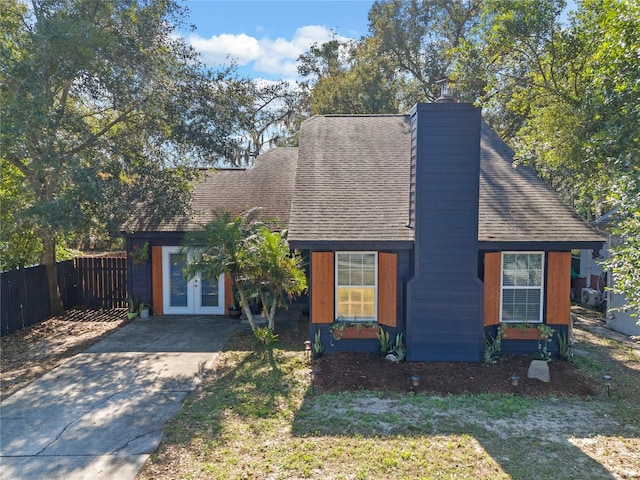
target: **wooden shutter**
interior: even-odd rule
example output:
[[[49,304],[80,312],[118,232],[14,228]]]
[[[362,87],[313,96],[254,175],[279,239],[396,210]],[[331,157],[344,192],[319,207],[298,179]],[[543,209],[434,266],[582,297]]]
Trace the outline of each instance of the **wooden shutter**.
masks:
[[[378,321],[381,325],[385,325],[391,327],[396,327],[397,323],[397,285],[398,281],[397,274],[397,254],[380,252],[378,255]]]
[[[571,252],[548,252],[547,267],[546,296],[546,324],[569,325],[570,321],[570,299],[571,277]]]
[[[311,257],[311,322],[316,324],[323,323],[334,323],[334,298],[335,294],[334,265],[334,252],[312,252]]]
[[[152,260],[152,297],[153,315],[156,316],[163,315],[163,291],[162,278],[163,274],[162,269],[162,246],[151,246]]]
[[[499,324],[500,320],[500,302],[501,280],[501,252],[492,252],[484,254],[484,321],[483,319],[484,326],[489,326]]]
[[[225,275],[224,282],[224,290],[225,311],[227,315],[229,312],[229,307],[234,304],[233,290],[232,292],[231,281],[229,275]]]

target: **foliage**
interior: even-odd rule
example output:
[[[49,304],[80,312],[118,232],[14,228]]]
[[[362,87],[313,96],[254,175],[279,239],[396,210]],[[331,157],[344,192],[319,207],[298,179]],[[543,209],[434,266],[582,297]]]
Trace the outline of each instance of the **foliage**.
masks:
[[[586,0],[578,3],[578,9],[564,21],[562,15],[567,3],[562,0],[521,2],[514,0],[489,0],[484,3],[483,14],[475,35],[459,47],[461,61],[457,66],[458,76],[478,84],[484,82],[486,86],[478,99],[490,124],[515,148],[517,160],[530,166],[585,218],[591,219],[609,210],[606,198],[609,191],[632,164],[638,165],[639,140],[637,127],[640,111],[640,69],[634,53],[640,43],[640,4],[621,0]]]
[[[234,216],[229,211],[213,212],[214,219],[197,231],[189,232],[185,234],[183,251],[189,254],[189,259],[184,271],[185,278],[192,278],[198,274],[213,282],[221,275],[226,275],[230,280],[232,289],[236,290],[240,299],[240,303],[254,333],[256,328],[249,305],[250,292],[247,291],[248,281],[246,272],[250,263],[249,253],[250,249],[249,244],[263,224],[257,220],[259,209],[251,209]]]
[[[149,257],[149,243],[148,241],[140,245],[133,245],[130,255],[134,260],[146,261]]]
[[[478,19],[481,1],[461,2],[450,0],[384,0],[375,2],[369,13],[369,34],[358,41],[342,42],[335,38],[321,45],[313,45],[309,51],[299,57],[299,74],[306,80],[301,84],[311,92],[309,102],[311,114],[345,113],[349,114],[396,113],[409,110],[416,102],[433,101],[440,95],[435,82],[451,74],[453,60],[457,54],[455,49],[471,32]]]
[[[317,329],[314,336],[314,341],[312,345],[313,351],[313,352],[316,356],[320,355],[324,351],[324,347],[322,344],[321,336],[321,332],[320,329]]]
[[[150,219],[163,219],[186,211],[190,194],[190,181],[197,172],[189,168],[229,149],[228,138],[233,125],[229,109],[222,107],[226,99],[215,87],[228,72],[213,72],[204,68],[194,50],[173,31],[185,19],[185,10],[171,0],[152,2],[129,0],[98,2],[90,0],[34,0],[29,9],[19,0],[2,0],[2,12],[0,114],[2,125],[0,132],[0,163],[10,165],[21,174],[13,176],[27,201],[13,214],[23,222],[23,232],[39,238],[43,249],[41,261],[47,266],[52,313],[62,310],[58,293],[55,260],[55,246],[62,236],[91,229],[116,231],[144,199],[148,207],[146,214]]]
[[[539,359],[544,360],[548,362],[551,361],[551,353],[548,349],[548,345],[552,338],[554,331],[555,330],[547,325],[543,324],[538,326],[538,329],[540,333],[540,337],[537,343],[537,351],[534,356]]]
[[[272,349],[276,344],[278,340],[278,335],[274,332],[272,328],[266,327],[258,327],[255,331],[255,336],[258,341],[267,348]]]
[[[484,355],[484,363],[495,363],[501,358],[502,354],[501,343],[503,331],[502,327],[500,326],[495,337],[491,336],[488,332],[485,336]]]
[[[390,339],[390,334],[381,327],[379,327],[379,330],[377,334],[380,344],[380,350],[383,354],[388,352],[391,346]]]
[[[250,307],[250,298],[257,295],[262,303],[268,322],[268,329],[273,331],[275,327],[275,315],[278,307],[287,306],[289,298],[302,294],[306,288],[306,277],[302,268],[302,259],[298,252],[290,252],[285,232],[272,232],[257,218],[259,209],[249,209],[234,217],[229,211],[214,212],[214,220],[207,224],[200,230],[186,233],[183,251],[190,256],[184,272],[186,278],[192,278],[199,273],[210,281],[214,281],[221,275],[227,275],[231,282],[231,287],[237,291],[241,305],[253,331],[257,336],[257,331]]]
[[[571,347],[568,341],[567,334],[556,334],[558,341],[558,357],[564,360],[568,360],[571,352]]]
[[[400,334],[396,334],[395,341],[389,350],[389,352],[397,357],[398,361],[404,361],[406,354],[406,348],[403,341],[403,333],[398,333]]]
[[[302,258],[298,252],[292,252],[289,248],[286,231],[280,232],[273,232],[263,226],[258,231],[246,244],[247,248],[247,264],[244,272],[248,281],[257,291],[267,319],[269,329],[273,330],[275,326],[274,320],[277,307],[287,307],[289,300],[293,297],[301,295],[307,288],[306,276],[302,268]]]
[[[640,181],[636,172],[635,178],[631,175],[625,176],[612,192],[611,198],[616,210],[613,223],[610,250],[611,257],[605,264],[612,273],[614,292],[625,295],[627,307],[631,314],[637,316],[640,311]]]
[[[259,80],[233,79],[225,84],[224,89],[234,105],[234,115],[238,131],[232,140],[232,147],[226,160],[234,166],[250,166],[255,158],[263,152],[265,147],[286,146],[297,146],[297,132],[302,121],[307,116],[303,113],[306,107],[307,96],[303,91],[286,81],[272,82],[266,82]]]
[[[349,321],[346,320],[342,317],[338,317],[334,322],[329,328],[329,332],[330,332],[333,340],[339,340],[342,338],[344,330],[347,328],[355,328],[358,332],[365,328],[375,329],[379,329],[379,324],[373,321],[365,322],[355,320]],[[377,335],[380,333],[378,331]]]

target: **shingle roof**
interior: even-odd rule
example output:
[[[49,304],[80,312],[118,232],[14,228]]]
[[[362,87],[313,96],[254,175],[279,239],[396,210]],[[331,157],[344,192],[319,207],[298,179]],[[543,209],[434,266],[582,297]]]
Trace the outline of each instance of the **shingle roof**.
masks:
[[[353,241],[400,241],[413,240],[413,230],[407,228],[409,207],[409,184],[411,145],[409,117],[405,115],[347,116],[316,116],[303,123],[301,129],[298,168],[291,208],[289,239],[296,242]],[[513,167],[513,152],[488,126],[483,124],[481,140],[481,165],[478,238],[480,242],[568,242],[599,242],[603,239],[570,209],[559,198],[532,170],[522,166]]]
[[[479,226],[479,241],[490,242],[570,242],[603,241],[602,237],[570,208],[562,202],[558,195],[539,178],[531,169],[521,166],[513,167],[513,151],[484,123],[482,127]]]
[[[261,207],[260,217],[264,219],[275,219],[280,226],[286,226],[289,222],[290,205],[296,171],[297,148],[275,148],[259,156],[252,167],[248,169],[227,169],[205,172],[203,179],[194,186],[192,206],[194,213],[191,217],[178,217],[158,225],[146,225],[143,217],[137,218],[137,223],[128,225],[128,229],[134,231],[152,231],[165,232],[194,230],[213,219],[212,210],[228,210],[235,215],[248,208]]]
[[[413,233],[407,226],[408,219],[410,168],[410,126],[408,117],[403,115],[337,116],[315,116],[302,124],[300,133],[299,164],[292,203],[289,236],[290,240],[303,241],[341,240],[346,241],[412,241]]]

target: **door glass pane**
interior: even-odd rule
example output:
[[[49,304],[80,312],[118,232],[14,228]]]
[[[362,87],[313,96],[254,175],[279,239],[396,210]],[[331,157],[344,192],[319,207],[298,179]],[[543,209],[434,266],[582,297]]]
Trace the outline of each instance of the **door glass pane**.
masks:
[[[185,264],[186,257],[185,254],[173,253],[169,255],[170,271],[170,307],[187,307],[187,283],[184,279],[183,274],[183,268]]]
[[[218,300],[218,281],[211,282],[203,278],[201,281],[201,307],[216,307],[219,305]]]

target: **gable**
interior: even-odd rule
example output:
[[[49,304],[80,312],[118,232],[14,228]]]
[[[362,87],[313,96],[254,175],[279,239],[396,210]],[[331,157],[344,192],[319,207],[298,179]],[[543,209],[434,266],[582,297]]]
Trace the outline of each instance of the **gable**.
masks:
[[[214,219],[212,211],[228,210],[234,215],[252,207],[261,207],[260,219],[274,219],[280,227],[286,227],[289,222],[290,206],[295,178],[298,148],[275,148],[258,157],[250,169],[224,169],[204,172],[202,180],[194,185],[191,207],[194,213],[190,216],[177,217],[158,225],[147,222],[143,214],[126,226],[129,231],[147,231],[162,232],[187,231],[194,230]]]

